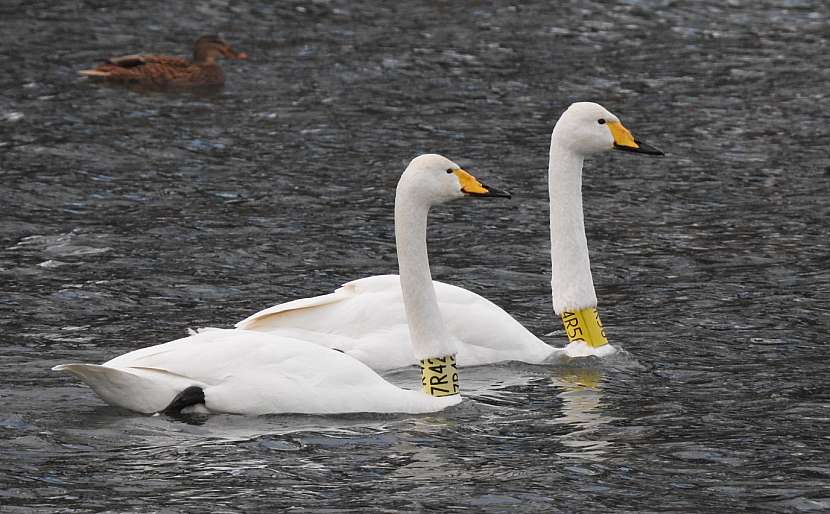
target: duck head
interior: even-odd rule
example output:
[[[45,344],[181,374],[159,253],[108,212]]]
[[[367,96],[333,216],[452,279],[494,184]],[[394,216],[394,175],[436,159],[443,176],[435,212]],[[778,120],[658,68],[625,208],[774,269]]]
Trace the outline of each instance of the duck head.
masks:
[[[243,60],[249,56],[244,52],[237,52],[226,42],[216,35],[207,35],[199,38],[194,44],[194,62],[206,64],[213,63],[220,57]]]

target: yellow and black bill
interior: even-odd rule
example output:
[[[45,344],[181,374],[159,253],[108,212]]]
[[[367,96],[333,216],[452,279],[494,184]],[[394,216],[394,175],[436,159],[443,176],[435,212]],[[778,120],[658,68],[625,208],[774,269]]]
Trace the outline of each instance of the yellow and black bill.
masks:
[[[619,122],[609,122],[607,125],[612,134],[614,141],[614,149],[623,151],[653,155],[664,156],[664,152],[655,147],[634,138],[630,131]]]
[[[493,188],[477,180],[473,175],[462,169],[458,168],[450,171],[456,175],[461,186],[461,192],[468,196],[485,197],[496,197],[511,198],[511,193]]]

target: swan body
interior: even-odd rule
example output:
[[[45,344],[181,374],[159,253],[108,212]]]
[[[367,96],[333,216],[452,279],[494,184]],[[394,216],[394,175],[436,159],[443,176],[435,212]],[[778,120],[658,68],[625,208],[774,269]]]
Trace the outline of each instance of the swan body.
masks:
[[[352,281],[329,294],[283,303],[257,313],[237,324],[237,328],[271,333],[281,336],[288,336],[341,350],[377,370],[389,370],[411,365],[418,361],[409,341],[409,332],[398,275],[379,275]],[[465,289],[434,280],[433,285],[444,321],[458,348],[457,359],[459,366],[481,365],[495,362],[515,360],[540,364],[580,354],[580,344],[575,344],[566,349],[557,349],[540,340],[502,309],[485,298]]]
[[[654,154],[661,152],[633,138],[614,115],[598,104],[581,101],[570,106],[556,123],[551,136],[549,174],[553,309],[557,315],[596,306],[597,299],[591,274],[587,240],[585,234],[581,188],[583,163],[586,157],[613,149]],[[303,340],[339,349],[378,370],[392,369],[414,364],[418,360],[411,350],[399,279],[394,274],[370,277],[350,282],[330,294],[283,303],[256,313],[236,324],[236,328],[297,337]],[[433,281],[433,287],[447,328],[456,341],[459,366],[481,365],[513,360],[535,364],[550,363],[569,358],[591,356],[603,357],[615,353],[616,349],[610,344],[591,345],[589,341],[573,340],[564,348],[552,347],[531,333],[501,308],[480,295],[459,287]]]
[[[313,414],[373,412],[401,412],[412,413],[435,412],[460,402],[462,396],[432,397],[418,391],[402,389],[388,382],[358,360],[328,348],[285,337],[275,342],[272,336],[255,332],[227,329],[207,329],[188,337],[127,353],[102,364],[63,364],[52,369],[71,373],[86,383],[107,403],[137,412],[150,414],[163,411],[180,392],[195,385],[204,391],[204,404],[198,409],[213,413],[250,414],[300,413]]]
[[[213,413],[259,414],[280,413],[330,414],[364,412],[391,413],[414,413],[435,412],[460,402],[461,395],[444,387],[443,393],[406,390],[390,384],[364,363],[347,354],[290,337],[236,329],[206,329],[188,337],[130,352],[102,364],[62,364],[52,369],[70,373],[81,379],[108,403],[141,413],[175,413],[195,410]],[[395,228],[404,308],[408,319],[410,350],[418,360],[450,362],[457,351],[455,340],[446,329],[435,298],[426,252],[426,226],[428,211],[432,205],[467,196],[510,196],[497,190],[486,187],[446,158],[436,155],[422,155],[412,161],[398,183],[395,204]]]

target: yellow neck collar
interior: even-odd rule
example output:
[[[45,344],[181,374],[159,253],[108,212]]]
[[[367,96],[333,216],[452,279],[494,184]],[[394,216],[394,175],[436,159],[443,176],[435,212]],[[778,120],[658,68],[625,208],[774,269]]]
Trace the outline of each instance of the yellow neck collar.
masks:
[[[437,397],[456,395],[460,392],[456,359],[454,355],[443,356],[445,357],[425,359],[420,361],[421,374],[422,378],[422,389],[425,394]]]
[[[581,341],[594,348],[597,348],[608,344],[604,329],[599,317],[596,307],[591,307],[575,311],[563,311],[561,314],[562,321],[567,335],[570,342]]]

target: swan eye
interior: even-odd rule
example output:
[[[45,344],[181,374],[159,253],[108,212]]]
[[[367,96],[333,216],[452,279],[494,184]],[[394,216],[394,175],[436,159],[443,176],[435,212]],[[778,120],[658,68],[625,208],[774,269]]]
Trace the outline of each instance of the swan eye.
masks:
[[[600,124],[601,125],[606,123],[606,120],[603,118],[601,118],[597,120],[598,124]]]
[[[453,169],[449,168],[451,169],[447,169],[446,172],[447,174],[451,174],[453,173]]]

